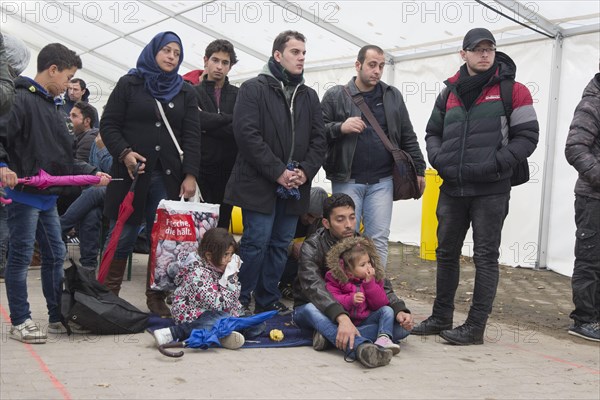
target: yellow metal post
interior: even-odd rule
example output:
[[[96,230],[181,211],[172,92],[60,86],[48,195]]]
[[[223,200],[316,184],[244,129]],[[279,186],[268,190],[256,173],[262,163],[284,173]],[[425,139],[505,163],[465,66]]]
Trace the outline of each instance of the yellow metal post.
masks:
[[[438,223],[436,215],[436,209],[442,180],[434,169],[427,169],[425,172],[426,188],[423,196],[422,207],[422,219],[421,236],[420,257],[425,260],[436,260],[435,251],[437,247],[437,229]]]

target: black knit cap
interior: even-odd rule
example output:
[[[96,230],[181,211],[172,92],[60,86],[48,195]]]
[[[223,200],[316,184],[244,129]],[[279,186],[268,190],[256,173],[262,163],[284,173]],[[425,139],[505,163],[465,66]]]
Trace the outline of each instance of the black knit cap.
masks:
[[[489,41],[496,45],[495,39],[492,33],[488,30],[484,28],[474,28],[467,32],[464,38],[463,43],[463,50],[468,50],[466,49],[472,50],[478,44],[483,41]]]

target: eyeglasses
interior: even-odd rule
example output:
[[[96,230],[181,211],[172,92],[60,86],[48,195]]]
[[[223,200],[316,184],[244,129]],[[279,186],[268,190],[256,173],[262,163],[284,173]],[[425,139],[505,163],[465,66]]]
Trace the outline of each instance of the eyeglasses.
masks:
[[[467,51],[477,53],[478,55],[482,55],[487,52],[488,53],[494,53],[496,50],[496,48],[475,48],[473,49],[467,49]]]

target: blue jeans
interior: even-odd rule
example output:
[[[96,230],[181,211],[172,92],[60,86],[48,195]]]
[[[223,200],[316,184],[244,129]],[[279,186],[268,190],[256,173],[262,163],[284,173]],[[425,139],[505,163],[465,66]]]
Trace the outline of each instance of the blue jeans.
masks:
[[[379,309],[371,312],[367,318],[361,322],[359,326],[377,325],[377,337],[384,334],[393,339],[393,332],[395,319],[394,312],[392,308],[388,306],[384,306]]]
[[[9,232],[7,218],[7,213],[6,206],[0,205],[0,272],[3,273],[5,268],[7,259],[6,257],[8,248]]]
[[[183,341],[190,337],[192,330],[199,329],[210,330],[220,320],[231,316],[230,314],[222,311],[205,311],[199,318],[192,322],[188,322],[173,326],[170,327],[170,329],[173,339],[177,341]],[[254,338],[262,334],[266,329],[266,322],[262,322],[258,324],[239,331],[245,338],[250,339]]]
[[[80,256],[80,262],[82,266],[95,269],[98,264],[98,253],[102,220],[102,214],[105,195],[106,191],[106,187],[91,187],[82,191],[81,195],[74,201],[60,218],[62,232],[66,233],[76,226],[79,226]]]
[[[356,221],[357,221],[356,231],[359,231],[361,219],[364,227],[364,235],[373,240],[380,256],[383,268],[387,265],[388,245],[393,205],[393,181],[391,176],[386,178],[381,179],[379,183],[373,184],[358,184],[351,181],[346,183],[332,182],[332,189],[333,193],[344,193],[350,196],[353,200],[355,204]]]
[[[169,198],[168,197],[163,177],[163,172],[159,170],[152,171],[150,187],[146,198],[145,211],[147,239],[150,246],[152,228],[154,223],[156,211],[161,200]],[[114,256],[114,260],[126,260],[133,251],[137,237],[140,231],[138,225],[125,224],[120,236]],[[108,236],[110,238],[117,220],[110,220],[110,224]]]
[[[244,231],[240,244],[239,252],[240,257],[243,261],[239,275],[241,286],[240,301],[247,306],[250,302],[253,290],[256,304],[260,307],[267,307],[278,301],[281,296],[278,285],[287,260],[287,248],[294,235],[298,219],[298,215],[286,215],[285,210],[286,201],[278,198],[274,209],[269,215],[244,209],[242,211]]]
[[[454,299],[459,281],[460,256],[466,234],[471,224],[473,229],[473,259],[475,266],[475,279],[472,304],[466,321],[478,327],[485,327],[496,293],[499,276],[498,261],[502,227],[509,208],[510,192],[500,194],[468,197],[452,197],[440,192],[436,213],[438,220],[438,227],[437,231],[438,245],[436,252],[437,262],[436,287],[436,297],[433,308],[433,316],[448,321],[453,321]]]
[[[56,207],[44,211],[22,204],[14,202],[7,206],[8,218],[8,226],[10,234],[8,259],[5,273],[6,291],[9,304],[11,323],[16,326],[31,318],[27,288],[27,274],[33,253],[35,240],[39,244],[42,263],[41,270],[41,280],[43,293],[46,301],[49,317],[49,322],[58,322],[61,318],[61,303],[64,259],[66,251],[61,236],[60,222]]]
[[[309,330],[317,330],[331,343],[335,346],[338,326],[316,308],[311,302],[304,305],[296,307],[293,314],[293,320],[296,325],[302,329]],[[374,342],[377,338],[379,331],[379,325],[371,323],[367,324],[364,323],[357,327],[361,336],[355,336],[354,348],[346,351],[347,356],[352,359],[356,358],[355,350],[362,344]],[[394,322],[393,324],[392,341],[397,342],[408,336],[410,332],[401,327],[398,323]]]

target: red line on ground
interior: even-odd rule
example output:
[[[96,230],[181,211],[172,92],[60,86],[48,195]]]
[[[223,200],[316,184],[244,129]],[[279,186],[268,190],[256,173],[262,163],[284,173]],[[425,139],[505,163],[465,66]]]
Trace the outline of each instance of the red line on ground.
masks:
[[[70,394],[66,388],[56,377],[50,370],[42,359],[33,348],[31,344],[24,343],[25,348],[29,351],[29,353],[33,359],[37,361],[41,371],[46,375],[53,385],[62,396],[66,400],[73,400]],[[5,309],[1,304],[0,307],[0,312],[3,318],[6,322],[10,323],[10,319],[9,315]]]
[[[600,370],[594,369],[584,365],[574,363],[557,357],[548,355],[534,351],[526,349],[520,346],[512,344],[505,344],[505,346],[518,350],[527,352],[532,353],[552,361],[568,365],[577,368],[585,370],[595,375],[600,375]]]

